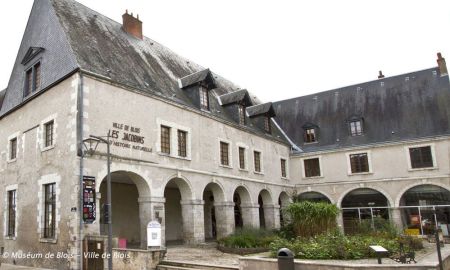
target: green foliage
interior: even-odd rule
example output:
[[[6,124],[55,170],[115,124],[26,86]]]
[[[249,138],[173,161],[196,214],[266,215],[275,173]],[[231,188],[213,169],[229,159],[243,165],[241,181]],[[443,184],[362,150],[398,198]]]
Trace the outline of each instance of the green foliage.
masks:
[[[309,237],[333,230],[336,228],[336,218],[340,211],[336,205],[323,202],[317,202],[303,201],[293,203],[288,206],[285,211],[289,214],[293,227],[294,233],[298,236]]]
[[[262,229],[245,228],[243,229],[238,229],[231,235],[221,239],[217,242],[222,245],[227,247],[238,248],[268,248],[271,242],[272,242],[277,238],[274,232]]]
[[[338,231],[333,231],[310,238],[304,238],[300,237],[295,239],[289,240],[281,238],[276,239],[270,246],[273,256],[281,248],[286,247],[293,251],[296,258],[303,259],[344,259],[342,260],[369,258],[377,256],[370,250],[369,246],[374,245],[381,245],[389,251],[392,252],[397,252],[399,249],[399,238],[384,237],[369,235],[355,235],[347,236]],[[412,247],[405,247],[406,250],[412,250]]]
[[[392,238],[396,237],[400,234],[400,230],[389,220],[379,217],[373,219],[373,223],[371,219],[363,220],[360,223],[357,219],[355,222],[356,223],[355,228],[353,231],[353,234],[357,234],[370,235],[378,236],[382,235],[386,237],[390,237]]]

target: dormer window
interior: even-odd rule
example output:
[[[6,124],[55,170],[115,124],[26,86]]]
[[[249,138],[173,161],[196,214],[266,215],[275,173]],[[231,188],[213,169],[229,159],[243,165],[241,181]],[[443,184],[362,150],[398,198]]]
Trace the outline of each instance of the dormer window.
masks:
[[[351,136],[358,136],[363,135],[363,121],[360,119],[356,120],[353,120],[349,122],[349,124],[350,132]]]
[[[201,109],[205,110],[209,110],[209,94],[207,88],[203,86],[200,86],[199,91],[200,101],[200,105]]]
[[[35,64],[25,72],[25,78],[24,93],[24,97],[26,97],[35,92],[40,88],[41,78],[41,66],[40,62],[39,62]]]
[[[245,106],[241,104],[240,105],[239,103],[238,108],[239,124],[241,125],[245,125],[246,121],[245,120]]]
[[[264,119],[264,128],[267,133],[271,133],[271,117],[269,116],[265,116]]]
[[[315,128],[311,127],[310,128],[306,128],[304,132],[304,139],[305,143],[309,143],[316,142],[317,140],[316,132]]]

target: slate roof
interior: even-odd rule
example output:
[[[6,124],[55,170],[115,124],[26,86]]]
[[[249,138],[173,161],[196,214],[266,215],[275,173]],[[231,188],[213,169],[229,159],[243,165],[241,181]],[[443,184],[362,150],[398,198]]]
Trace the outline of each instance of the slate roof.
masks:
[[[4,98],[6,91],[6,89],[5,89],[1,91],[0,92],[0,108],[1,110],[2,106]]]
[[[260,104],[249,107],[246,110],[249,117],[253,117],[264,114],[268,114],[272,117],[276,115],[275,114],[272,104],[272,102],[267,102],[269,103]]]
[[[250,97],[248,92],[246,89],[242,89],[234,92],[222,95],[219,97],[221,105],[226,105],[243,101],[246,98],[250,100]]]
[[[310,152],[386,142],[400,141],[418,138],[450,134],[450,85],[448,75],[440,76],[438,67],[386,78],[314,94],[276,102],[274,104],[276,115],[275,119],[291,140],[305,152]],[[303,127],[306,124],[318,125],[318,143],[305,143],[303,139]],[[349,136],[349,119],[363,118],[364,132],[362,136]]]
[[[0,111],[0,117],[23,102],[22,86],[24,67],[20,63],[24,58],[31,47],[40,47],[46,49],[41,53],[46,62],[42,67],[43,76],[41,84],[43,89],[67,75],[79,69],[108,78],[114,82],[148,94],[155,95],[188,107],[196,108],[193,103],[180,87],[179,81],[182,87],[196,83],[206,78],[213,81],[215,88],[210,91],[211,95],[210,102],[211,115],[227,121],[236,122],[223,111],[217,99],[221,95],[237,91],[240,87],[203,67],[175,53],[152,39],[145,37],[141,40],[123,31],[121,24],[73,0],[35,0],[21,47],[19,51],[5,101],[8,105]],[[265,136],[264,132],[249,124],[248,129]],[[261,103],[255,96],[251,95],[252,104]],[[271,136],[275,139],[286,142],[276,136]],[[54,61],[47,58],[57,58],[59,62]],[[55,66],[49,71],[49,65]]]

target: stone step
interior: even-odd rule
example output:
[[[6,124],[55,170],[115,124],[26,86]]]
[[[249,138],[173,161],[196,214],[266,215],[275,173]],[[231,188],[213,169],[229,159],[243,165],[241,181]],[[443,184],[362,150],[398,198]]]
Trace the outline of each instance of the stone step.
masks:
[[[235,266],[223,266],[211,264],[199,263],[186,262],[178,261],[171,261],[165,260],[160,262],[160,263],[157,267],[158,270],[239,270],[239,267]]]

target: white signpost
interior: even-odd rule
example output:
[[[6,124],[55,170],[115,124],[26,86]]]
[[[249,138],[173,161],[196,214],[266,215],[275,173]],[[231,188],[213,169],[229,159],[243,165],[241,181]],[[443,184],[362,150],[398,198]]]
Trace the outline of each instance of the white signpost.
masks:
[[[152,221],[148,223],[147,228],[147,246],[150,247],[160,247],[161,245],[161,225],[159,222],[155,221]]]

